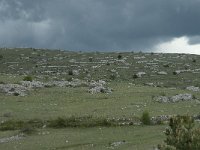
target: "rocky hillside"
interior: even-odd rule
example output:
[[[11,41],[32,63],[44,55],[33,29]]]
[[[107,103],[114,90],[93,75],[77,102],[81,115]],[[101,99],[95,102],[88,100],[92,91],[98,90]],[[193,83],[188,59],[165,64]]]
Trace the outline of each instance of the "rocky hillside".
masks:
[[[17,76],[22,76],[31,75],[36,80],[42,81],[47,80],[63,80],[70,81],[73,79],[78,79],[86,81],[96,80],[115,81],[126,81],[135,84],[142,84],[150,86],[181,88],[186,88],[189,86],[200,87],[200,60],[198,55],[178,54],[169,54],[147,53],[143,53],[125,52],[121,53],[107,52],[75,52],[56,50],[35,49],[31,48],[27,49],[14,49],[2,48],[0,51],[0,75],[6,75],[11,74]]]

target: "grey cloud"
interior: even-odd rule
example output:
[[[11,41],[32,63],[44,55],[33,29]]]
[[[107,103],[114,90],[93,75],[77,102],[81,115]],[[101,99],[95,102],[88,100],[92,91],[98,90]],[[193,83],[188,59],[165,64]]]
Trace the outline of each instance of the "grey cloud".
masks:
[[[174,37],[186,36],[191,37],[191,45],[195,40],[196,44],[200,41],[193,38],[200,36],[200,32],[199,28],[200,24],[200,0],[150,0],[152,1],[143,0],[63,0],[0,0],[0,44],[10,47],[19,47],[24,46],[31,47],[54,48],[59,48],[71,50],[143,50],[147,51],[157,44],[165,41],[169,41]]]
[[[198,36],[194,36],[190,37],[189,42],[190,45],[200,44],[200,35]]]

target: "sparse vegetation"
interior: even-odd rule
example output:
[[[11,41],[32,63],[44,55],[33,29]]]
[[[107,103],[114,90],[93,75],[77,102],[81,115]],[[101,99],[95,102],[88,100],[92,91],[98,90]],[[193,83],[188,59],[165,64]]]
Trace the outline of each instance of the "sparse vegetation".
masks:
[[[200,65],[200,61],[192,62],[192,58],[199,60],[200,56],[195,55],[177,54],[163,54],[124,52],[119,53],[99,52],[87,52],[52,51],[37,49],[20,49],[0,49],[0,53],[3,57],[3,61],[0,65],[0,144],[2,140],[17,134],[25,134],[23,142],[8,142],[0,145],[0,149],[9,150],[16,146],[19,149],[41,150],[46,149],[104,149],[114,143],[124,142],[118,149],[149,149],[161,142],[161,147],[168,144],[162,142],[166,138],[163,133],[171,115],[179,114],[183,115],[186,113],[191,116],[199,114],[200,107],[199,102],[200,95],[199,90],[200,77],[198,79]],[[21,82],[26,75],[31,76],[33,82]],[[195,125],[191,130],[196,131]]]
[[[120,124],[120,121],[109,119],[102,117],[94,117],[90,116],[78,117],[72,116],[68,118],[64,117],[59,117],[55,119],[43,121],[39,119],[30,120],[26,121],[14,120],[9,120],[4,122],[0,124],[0,131],[15,130],[19,130],[23,132],[27,132],[27,134],[30,130],[30,132],[34,131],[34,129],[43,127],[44,125],[51,128],[58,128],[77,127],[103,127],[118,126],[122,126],[122,124]],[[129,125],[128,123],[127,125]]]

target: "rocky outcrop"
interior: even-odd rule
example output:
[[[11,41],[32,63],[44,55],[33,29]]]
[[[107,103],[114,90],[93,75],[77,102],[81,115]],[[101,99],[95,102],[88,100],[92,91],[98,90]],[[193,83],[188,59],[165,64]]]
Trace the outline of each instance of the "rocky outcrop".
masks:
[[[165,96],[161,96],[156,98],[156,101],[162,103],[167,103],[172,102],[173,103],[183,101],[189,101],[194,99],[193,95],[191,94],[186,93],[184,94],[180,94],[173,96],[169,97]]]

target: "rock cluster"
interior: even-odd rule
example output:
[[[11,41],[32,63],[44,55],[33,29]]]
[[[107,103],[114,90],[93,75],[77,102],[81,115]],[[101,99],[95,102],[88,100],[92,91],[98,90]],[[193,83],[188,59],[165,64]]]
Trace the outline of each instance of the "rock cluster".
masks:
[[[88,92],[92,94],[101,93],[111,93],[112,91],[112,89],[107,87],[106,86],[106,82],[102,80],[98,80],[100,81],[95,82],[97,81],[93,81],[89,84],[89,88]]]
[[[186,93],[184,94],[180,94],[170,97],[165,96],[161,96],[156,98],[156,101],[162,103],[167,103],[172,102],[173,103],[183,101],[189,101],[194,99],[193,95],[191,94]]]
[[[32,81],[22,81],[18,84],[0,84],[0,93],[5,93],[8,95],[22,96],[26,96],[27,95],[27,91],[38,88],[51,87],[75,87],[81,87],[79,86],[89,87],[89,89],[88,91],[93,94],[98,93],[111,93],[112,91],[112,89],[107,87],[106,84],[106,82],[102,80],[97,81],[87,82],[82,80],[76,79],[71,80],[73,81],[52,81],[48,82]]]
[[[156,116],[151,118],[152,125],[153,124],[161,124],[168,121],[172,116],[170,115],[159,115],[161,116]]]
[[[121,145],[126,144],[126,141],[124,139],[123,141],[119,141],[111,143],[110,142],[110,147],[111,149],[115,149],[115,147],[119,147]]]
[[[21,81],[20,84],[25,87],[30,89],[31,88],[40,88],[44,87],[44,83],[39,81]]]
[[[192,86],[190,86],[185,89],[196,92],[200,91],[200,88],[198,87]]]
[[[19,135],[12,136],[7,138],[2,138],[0,139],[0,143],[6,143],[14,141],[20,140],[24,138],[24,135],[23,134],[19,134]]]
[[[0,84],[0,93],[6,93],[8,95],[23,96],[27,95],[26,94],[27,88],[21,85],[17,84]]]
[[[45,87],[51,87],[55,86],[60,87],[75,87],[86,86],[89,84],[86,82],[78,79],[74,79],[71,81],[52,81],[45,83],[44,84]]]

